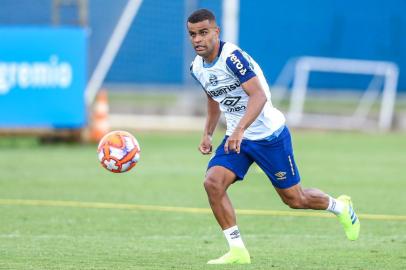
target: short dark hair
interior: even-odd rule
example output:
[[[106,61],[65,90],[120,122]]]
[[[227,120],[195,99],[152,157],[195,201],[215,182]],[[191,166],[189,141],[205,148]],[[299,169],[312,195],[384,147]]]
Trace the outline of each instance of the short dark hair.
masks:
[[[200,9],[195,11],[189,16],[187,21],[191,23],[197,23],[205,20],[214,21],[216,20],[215,16],[210,10],[206,9]]]

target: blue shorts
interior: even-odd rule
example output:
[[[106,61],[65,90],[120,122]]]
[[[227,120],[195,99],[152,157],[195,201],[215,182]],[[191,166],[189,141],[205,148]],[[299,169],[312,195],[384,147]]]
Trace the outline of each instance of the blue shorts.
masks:
[[[274,132],[277,134],[261,140],[248,140],[244,139],[241,144],[240,153],[233,152],[225,153],[224,149],[224,145],[228,137],[226,136],[216,150],[215,154],[209,162],[208,169],[214,166],[222,166],[234,172],[236,176],[236,180],[242,180],[253,162],[255,162],[266,174],[275,188],[285,189],[291,187],[300,182],[300,176],[294,159],[290,133],[287,127],[283,127],[279,132]]]

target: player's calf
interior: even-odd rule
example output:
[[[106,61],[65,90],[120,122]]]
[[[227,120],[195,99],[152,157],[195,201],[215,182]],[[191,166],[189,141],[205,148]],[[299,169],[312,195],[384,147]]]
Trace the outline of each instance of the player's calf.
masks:
[[[302,189],[300,184],[298,184],[286,189],[276,189],[282,200],[288,206],[293,209],[305,209],[324,210],[327,208],[329,201],[329,196],[320,190],[311,188],[307,189]]]
[[[307,207],[307,202],[305,197],[301,196],[296,196],[298,197],[282,198],[282,201],[288,206],[293,209],[306,209]]]

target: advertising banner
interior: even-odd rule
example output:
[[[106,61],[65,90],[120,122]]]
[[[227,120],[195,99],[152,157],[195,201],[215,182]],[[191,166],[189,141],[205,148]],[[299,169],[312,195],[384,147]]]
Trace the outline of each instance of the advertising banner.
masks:
[[[80,128],[86,124],[86,111],[84,99],[84,93],[86,81],[86,63],[87,55],[85,30],[80,28],[46,28],[0,27],[0,128]]]

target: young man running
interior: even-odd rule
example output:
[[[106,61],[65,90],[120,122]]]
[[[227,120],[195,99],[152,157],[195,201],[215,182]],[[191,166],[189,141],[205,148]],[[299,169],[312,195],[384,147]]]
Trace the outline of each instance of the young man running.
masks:
[[[250,256],[244,244],[237,226],[234,209],[226,192],[229,186],[237,180],[242,180],[254,161],[266,174],[284,203],[295,209],[303,209],[326,210],[335,214],[343,226],[348,239],[355,240],[359,237],[360,223],[353,209],[350,197],[343,195],[335,199],[317,189],[306,189],[301,187],[299,172],[295,163],[289,130],[285,125],[285,119],[282,113],[273,106],[270,99],[270,90],[262,71],[256,62],[245,52],[235,45],[227,42],[220,41],[219,36],[220,31],[213,13],[205,9],[200,9],[190,15],[187,22],[187,26],[191,43],[197,55],[190,68],[192,76],[200,83],[207,95],[207,117],[203,136],[199,148],[200,152],[206,155],[212,153],[212,136],[219,119],[221,112],[224,112],[227,124],[226,136],[210,161],[208,167],[204,184],[212,211],[224,233],[230,248],[229,252],[217,259],[208,261],[208,264],[243,264],[250,263]]]

